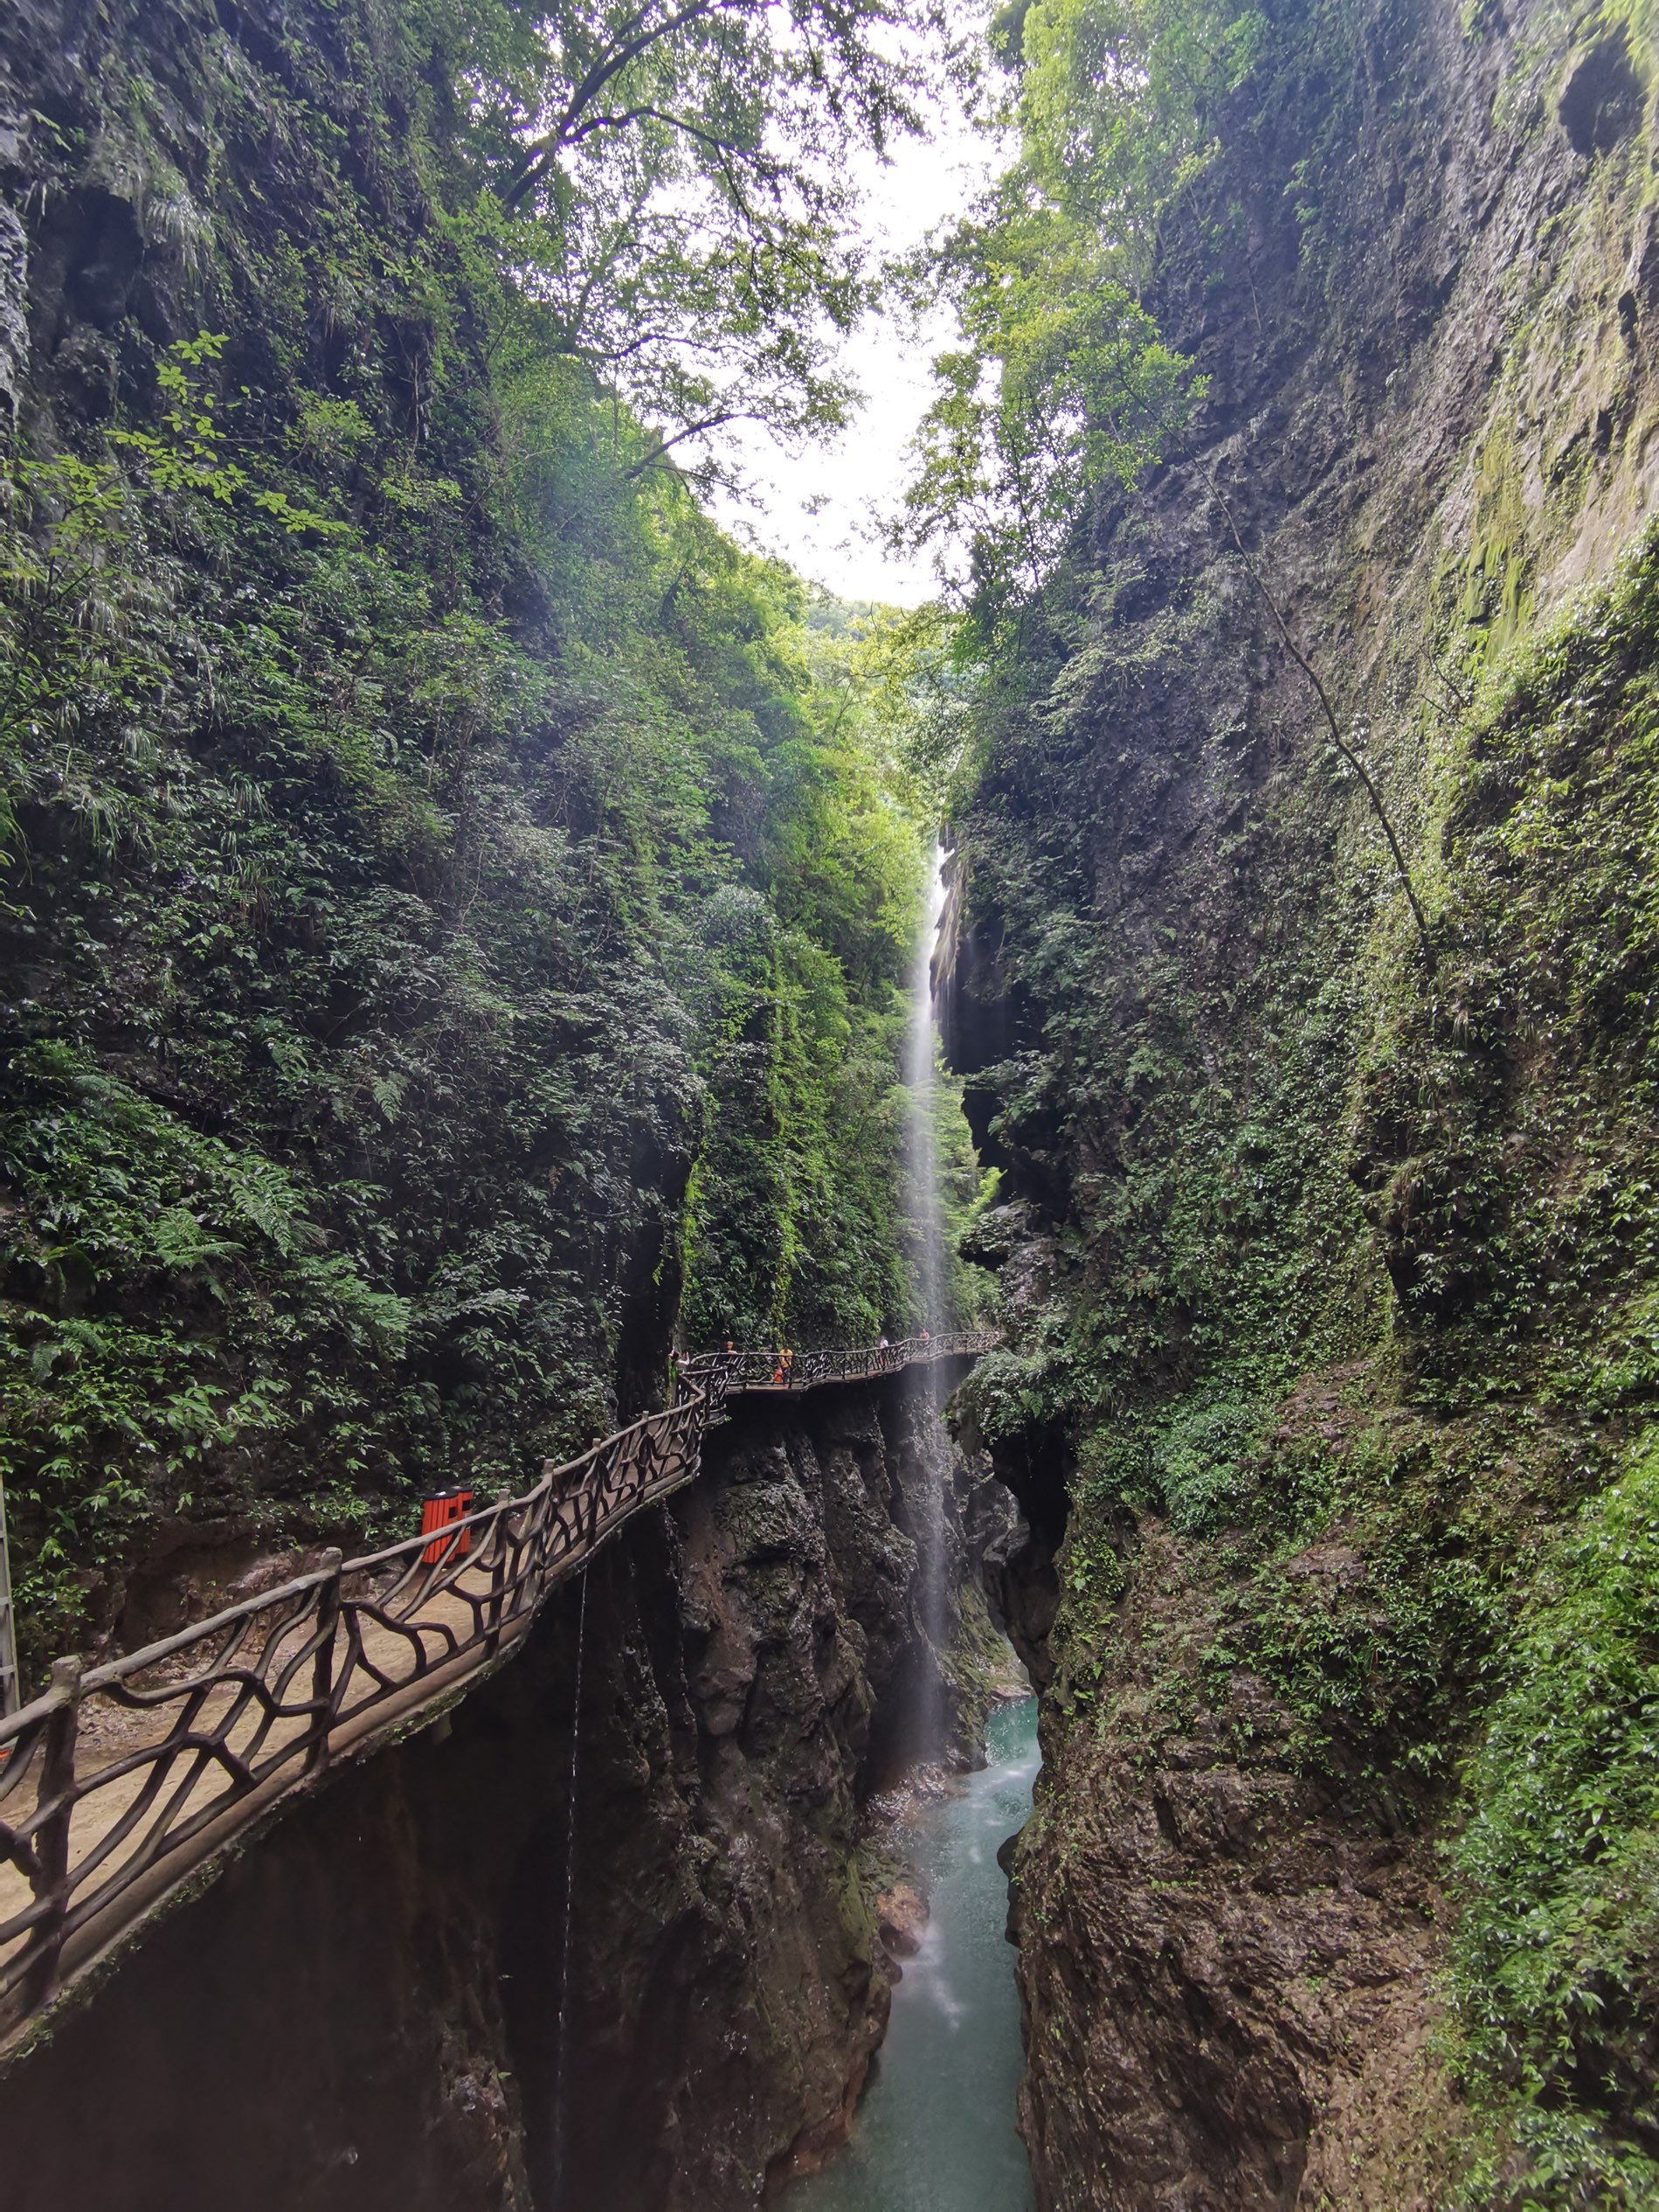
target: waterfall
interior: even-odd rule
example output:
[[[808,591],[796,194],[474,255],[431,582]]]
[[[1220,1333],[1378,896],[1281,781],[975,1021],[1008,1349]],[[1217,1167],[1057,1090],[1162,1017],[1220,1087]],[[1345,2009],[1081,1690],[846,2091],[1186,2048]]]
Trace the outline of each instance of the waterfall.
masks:
[[[566,1877],[562,1936],[552,2112],[552,2212],[562,2212],[566,2139],[566,2096],[565,2060],[572,1957],[577,1811],[577,1787],[588,1576],[585,1569],[581,1573],[575,1673],[567,1827]]]
[[[906,1135],[906,1161],[923,1327],[937,1332],[947,1322],[943,1222],[939,1201],[935,1119],[936,1084],[932,970],[938,931],[944,904],[944,853],[937,840],[931,847],[925,920],[909,983],[908,1026],[903,1075],[909,1098]]]
[[[937,840],[930,851],[928,895],[923,927],[909,985],[909,1013],[903,1075],[909,1096],[905,1149],[912,1243],[922,1313],[917,1328],[935,1334],[950,1325],[949,1293],[937,1171],[936,1043],[933,996],[933,964],[944,902],[944,854]],[[931,1652],[942,1652],[949,1638],[950,1615],[946,1586],[945,1487],[948,1475],[948,1444],[939,1416],[941,1396],[938,1371],[925,1363],[909,1371],[922,1479],[909,1502],[913,1533],[918,1547],[916,1595],[918,1621]],[[944,1749],[943,1684],[928,1651],[916,1669],[916,1708],[910,1718],[916,1750],[923,1758],[936,1759]]]

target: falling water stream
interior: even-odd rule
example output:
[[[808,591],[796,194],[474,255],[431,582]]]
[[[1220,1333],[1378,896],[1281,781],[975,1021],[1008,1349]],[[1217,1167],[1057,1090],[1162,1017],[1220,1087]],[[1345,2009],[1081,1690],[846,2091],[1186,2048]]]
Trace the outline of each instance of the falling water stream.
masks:
[[[944,903],[944,852],[936,842],[930,853],[928,899],[923,931],[909,989],[909,1014],[903,1075],[910,1102],[907,1118],[906,1168],[923,1326],[932,1331],[942,1328],[946,1289],[943,1219],[939,1199],[935,1105],[936,1079],[936,1037],[933,998],[933,963]]]
[[[786,2212],[1030,2212],[1033,2194],[1027,2160],[1015,2128],[1016,2095],[1024,2062],[1013,1952],[1005,1939],[1007,1885],[997,1859],[998,1846],[1027,1819],[1038,1762],[1034,1698],[999,1707],[990,1724],[987,1768],[965,1779],[959,1793],[923,1808],[910,1840],[917,1870],[931,1900],[931,1920],[918,1956],[907,1963],[894,1998],[890,2026],[847,2146],[821,2172],[795,2185],[786,2199]]]
[[[987,1766],[944,1799],[924,1801],[904,1842],[930,1897],[932,1917],[919,1954],[906,1964],[895,1995],[889,2029],[846,2150],[791,2193],[788,2212],[1029,2212],[1033,2194],[1028,2164],[1015,2127],[1016,2094],[1024,2063],[1013,1953],[1005,1939],[1008,1893],[997,1849],[1026,1819],[1038,1763],[1034,1699],[999,1707],[987,1734]],[[937,1173],[936,1033],[931,971],[944,899],[944,854],[934,847],[928,909],[912,984],[904,1075],[909,1098],[906,1169],[922,1326],[936,1331],[952,1324]],[[906,1500],[918,1549],[916,1610],[929,1643],[940,1649],[949,1631],[945,1494],[950,1461],[936,1370],[925,1364],[911,1371],[910,1386],[918,1393],[924,1481]],[[941,1755],[944,1711],[940,1678],[931,1667],[918,1670],[910,1740],[926,1759]]]
[[[936,841],[930,852],[924,923],[910,980],[903,1075],[909,1096],[905,1145],[905,1167],[911,1245],[920,1313],[917,1329],[933,1333],[950,1325],[944,1222],[937,1167],[937,1078],[933,964],[944,902],[944,854]],[[922,1479],[907,1489],[906,1505],[910,1531],[918,1547],[915,1605],[926,1644],[942,1650],[949,1633],[946,1578],[945,1485],[948,1473],[946,1437],[940,1420],[941,1388],[937,1370],[925,1362],[909,1370],[906,1385],[914,1400],[922,1445],[916,1473]],[[917,1756],[937,1759],[943,1752],[944,1711],[942,1683],[931,1666],[918,1669],[908,1734]]]

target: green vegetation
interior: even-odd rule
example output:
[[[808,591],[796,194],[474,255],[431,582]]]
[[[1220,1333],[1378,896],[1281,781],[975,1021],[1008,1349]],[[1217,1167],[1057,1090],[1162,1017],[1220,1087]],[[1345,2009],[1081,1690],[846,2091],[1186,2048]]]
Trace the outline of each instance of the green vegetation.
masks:
[[[850,145],[883,150],[894,137],[919,127],[918,100],[950,66],[950,44],[941,20],[909,0],[812,0],[782,11],[736,0],[623,0],[570,9],[515,0],[444,0],[430,25],[467,114],[454,150],[460,175],[450,212],[460,235],[514,273],[515,288],[534,307],[544,342],[590,370],[638,418],[642,442],[629,473],[659,468],[667,454],[701,483],[730,475],[730,462],[709,435],[737,418],[761,419],[786,435],[805,436],[845,422],[851,391],[833,363],[833,346],[873,296],[851,217],[856,188],[847,158]]]
[[[940,286],[957,310],[962,344],[935,364],[939,391],[922,430],[919,469],[908,494],[902,534],[916,543],[941,543],[944,580],[987,642],[1048,579],[1101,485],[1130,486],[1179,438],[1205,386],[1163,339],[1138,296],[1151,271],[1160,212],[1206,162],[1207,118],[1247,75],[1266,36],[1262,17],[1218,0],[1013,0],[994,17],[990,41],[1008,88],[991,102],[992,120],[1013,135],[1019,152],[984,202],[923,257],[916,276],[930,293]]]
[[[1356,613],[1379,541],[1326,533],[1294,479],[1297,432],[1273,357],[1286,342],[1324,349],[1289,394],[1331,396],[1370,342],[1361,265],[1434,202],[1391,220],[1356,171],[1357,88],[1379,86],[1363,161],[1400,178],[1413,156],[1418,18],[1395,8],[1054,7],[1001,19],[1020,150],[995,200],[955,236],[971,348],[946,364],[912,517],[964,544],[962,647],[978,684],[955,791],[981,965],[955,1019],[970,1104],[1008,1202],[976,1228],[975,1248],[1016,1262],[1017,1328],[961,1393],[968,1427],[1034,1494],[1068,1473],[1053,1709],[1150,1771],[1201,1716],[1244,1766],[1296,1775],[1342,1819],[1448,1842],[1447,2060],[1476,2118],[1464,2197],[1489,2212],[1650,2204],[1656,2195],[1653,2002],[1651,1428],[1656,1399],[1656,757],[1659,536],[1649,525],[1608,584],[1538,627],[1539,547],[1571,544],[1591,461],[1566,460],[1538,505],[1524,485],[1519,383],[1586,321],[1577,279],[1644,192],[1651,134],[1609,148],[1552,246],[1471,452],[1469,537],[1389,570],[1389,612]],[[1568,68],[1617,11],[1537,17],[1502,70],[1507,130],[1546,131]],[[1246,525],[1332,699],[1336,727],[1318,724],[1216,503],[1213,470]],[[1376,780],[1425,911],[1425,951],[1345,745]],[[1218,341],[1202,363],[1178,362],[1146,311],[1166,302]],[[1598,480],[1634,467],[1644,421],[1623,354],[1606,371],[1635,429]],[[1344,391],[1344,436],[1391,435],[1385,411]],[[1097,282],[1088,293],[1054,245],[1075,219]],[[1218,425],[1198,370],[1213,359],[1233,377]],[[1158,462],[1151,497],[1124,495]]]
[[[1469,2182],[1469,2201],[1483,2203],[1518,2165],[1534,2201],[1648,2205],[1659,2191],[1659,2160],[1653,2156],[1656,1937],[1659,1933],[1659,1440],[1649,1431],[1607,1491],[1586,1508],[1539,1578],[1530,1614],[1507,1658],[1510,1684],[1498,1702],[1470,1772],[1474,1813],[1455,1853],[1465,1903],[1455,1934],[1454,1983],[1467,2078],[1492,2120],[1492,2147]]]
[[[88,47],[79,112],[36,119],[37,203],[91,205],[107,231],[102,294],[48,303],[77,332],[25,394],[0,511],[0,776],[7,1055],[0,1124],[6,1228],[0,1448],[33,1659],[143,1621],[143,1564],[190,1538],[254,1548],[406,1529],[411,1495],[442,1480],[516,1483],[646,1400],[679,1301],[688,1336],[858,1339],[902,1324],[913,1304],[896,1173],[902,984],[912,958],[928,808],[897,754],[903,675],[881,616],[851,617],[715,530],[662,450],[698,395],[664,364],[709,357],[689,325],[632,383],[572,328],[546,258],[597,253],[555,161],[518,193],[510,131],[558,103],[536,15],[363,6],[308,14],[281,49],[225,38],[210,15],[150,10]],[[809,163],[811,128],[888,128],[899,79],[867,46],[875,16],[802,23],[786,68],[743,11],[712,10],[685,53],[670,31],[608,83],[637,105],[639,68],[696,92],[741,46],[754,62],[724,185],[623,125],[602,135],[650,172],[639,204],[702,204],[706,313],[735,344],[774,349],[773,416],[827,420],[835,403],[790,335],[844,280],[800,259],[831,197],[746,221],[775,142]],[[593,283],[681,283],[668,245],[617,237]],[[182,82],[203,130],[177,134],[159,86]]]

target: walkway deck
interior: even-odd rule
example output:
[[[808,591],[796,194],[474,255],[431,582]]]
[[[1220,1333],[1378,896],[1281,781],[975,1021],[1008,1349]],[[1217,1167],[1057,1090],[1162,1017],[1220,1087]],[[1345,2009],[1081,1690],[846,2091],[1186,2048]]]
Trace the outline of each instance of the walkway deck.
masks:
[[[430,1722],[517,1649],[546,1597],[636,1512],[696,1477],[703,1435],[734,1394],[785,1395],[985,1352],[996,1338],[973,1331],[851,1351],[799,1352],[781,1371],[775,1355],[718,1354],[681,1367],[677,1403],[606,1439],[567,1465],[547,1464],[536,1486],[522,1499],[505,1496],[433,1539],[419,1536],[361,1559],[327,1554],[321,1568],[87,1673],[72,1658],[56,1662],[45,1695],[0,1723],[0,2056],[28,2040],[59,1994],[126,1945],[204,1869],[323,1779],[333,1766]]]

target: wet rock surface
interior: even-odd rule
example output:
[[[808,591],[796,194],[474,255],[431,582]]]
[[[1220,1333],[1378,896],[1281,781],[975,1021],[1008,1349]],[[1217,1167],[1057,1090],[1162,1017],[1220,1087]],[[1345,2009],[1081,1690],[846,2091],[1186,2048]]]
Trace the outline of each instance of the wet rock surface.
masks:
[[[930,1911],[927,1901],[911,1883],[900,1883],[882,1893],[876,1901],[877,1921],[882,1941],[890,1954],[900,1959],[915,1957],[929,1925]]]
[[[1450,2174],[1459,2126],[1431,2052],[1439,1896],[1421,1807],[1386,1808],[1358,1786],[1348,1794],[1296,1774],[1283,1752],[1289,1725],[1259,1682],[1234,1676],[1226,1713],[1207,1710],[1193,1669],[1192,1710],[1178,1728],[1159,1725],[1171,1646],[1206,1647],[1213,1600],[1165,1530],[1144,1528],[1120,1614],[1122,1638],[1103,1690],[1105,1722],[1050,1717],[1037,1815],[1011,1859],[1030,2068],[1020,2112],[1045,2208],[1178,2207],[1185,2212],[1331,2202],[1370,2209],[1427,2207]],[[1248,1761],[1236,1753],[1241,1718],[1260,1748]]]

